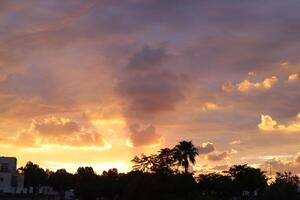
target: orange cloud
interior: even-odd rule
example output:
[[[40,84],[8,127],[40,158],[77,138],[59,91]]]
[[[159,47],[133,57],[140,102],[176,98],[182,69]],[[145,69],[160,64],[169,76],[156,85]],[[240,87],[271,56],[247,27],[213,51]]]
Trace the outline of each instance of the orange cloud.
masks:
[[[288,80],[289,82],[293,82],[298,81],[299,77],[299,74],[295,73],[297,74],[292,74],[288,76]]]
[[[275,76],[270,77],[272,78],[267,78],[265,79],[261,82],[251,82],[247,80],[245,80],[241,82],[236,85],[237,86],[237,90],[241,92],[246,92],[255,89],[266,89],[266,90],[271,88],[278,82],[278,78]]]
[[[299,113],[296,118],[296,120],[286,125],[282,124],[280,124],[269,115],[261,115],[261,121],[258,125],[258,126],[260,130],[270,132],[275,131],[292,132],[296,132],[300,131],[300,113]]]
[[[22,144],[22,146],[37,146],[45,144],[54,144],[70,146],[101,146],[105,145],[105,141],[100,134],[94,131],[91,131],[81,126],[76,122],[70,119],[66,118],[62,118],[50,117],[51,118],[46,118],[40,121],[32,120],[29,129],[25,130],[19,132],[16,137],[12,138],[16,145]]]
[[[234,140],[228,143],[231,145],[234,145],[241,144],[241,141],[239,140]]]
[[[39,121],[33,120],[31,125],[31,129],[40,133],[40,135],[46,135],[50,136],[57,135],[65,135],[72,134],[76,132],[79,132],[81,128],[80,127],[78,124],[70,119],[64,118],[59,118],[52,117],[48,118],[43,119],[45,120]]]
[[[300,153],[298,152],[294,157],[294,159],[290,161],[286,161],[276,158],[271,159],[265,162],[260,166],[262,169],[266,169],[266,171],[269,171],[271,166],[271,170],[274,172],[279,172],[290,171],[293,173],[300,174]]]
[[[226,82],[228,83],[224,83],[222,86],[222,90],[226,92],[231,92],[235,89],[235,85],[231,82]]]
[[[220,109],[219,105],[215,104],[217,103],[211,102],[206,102],[202,108],[202,110],[206,112],[207,111],[212,111]]]
[[[131,133],[129,137],[129,141],[134,147],[143,146],[148,146],[157,145],[161,143],[161,141],[162,137],[158,134],[157,135],[156,130],[154,126],[152,125],[142,128],[139,124],[133,124],[135,125],[131,125],[130,128]]]
[[[226,92],[230,92],[235,90],[241,92],[247,92],[253,90],[268,90],[272,88],[278,81],[278,78],[275,76],[270,77],[272,78],[265,78],[263,81],[259,82],[252,82],[246,79],[234,85],[232,82],[228,82],[222,85],[222,90]]]

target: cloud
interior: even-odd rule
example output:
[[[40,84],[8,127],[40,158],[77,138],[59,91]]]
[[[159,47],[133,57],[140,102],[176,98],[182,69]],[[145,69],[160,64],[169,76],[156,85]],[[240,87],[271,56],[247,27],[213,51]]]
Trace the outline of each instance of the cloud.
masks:
[[[237,90],[241,92],[246,92],[252,90],[259,89],[263,89],[267,90],[272,88],[278,81],[278,78],[275,76],[270,77],[272,78],[267,78],[265,79],[261,82],[250,82],[249,80],[245,80],[241,82],[236,84]]]
[[[232,145],[236,145],[241,144],[241,141],[239,140],[232,140],[234,141],[230,141],[229,144]]]
[[[211,168],[213,171],[224,171],[228,169],[230,167],[227,165],[217,165]]]
[[[153,68],[157,68],[163,61],[167,59],[167,56],[166,49],[162,47],[154,48],[148,45],[145,45],[141,50],[132,56],[129,60],[127,67],[130,71],[137,71],[141,72],[149,70],[152,70]]]
[[[135,124],[130,126],[130,133],[131,131],[129,138],[130,142],[134,147],[145,146],[149,146],[156,145],[161,143],[161,136],[155,132],[157,131],[153,125],[150,125],[146,127],[142,127],[138,124]]]
[[[123,72],[121,79],[117,86],[118,93],[125,103],[124,112],[125,116],[137,119],[143,117],[154,117],[162,112],[174,110],[177,103],[184,99],[184,95],[183,93],[186,77],[181,74],[177,75],[167,70],[164,70],[159,66],[163,60],[167,58],[164,48],[161,47],[157,48],[148,46],[142,49],[142,50],[131,57],[126,68]]]
[[[281,65],[280,66],[284,69],[288,69],[289,67],[289,62],[283,62],[279,64]]]
[[[70,135],[77,132],[82,131],[79,129],[81,129],[79,125],[75,122],[70,119],[65,118],[61,118],[49,117],[51,118],[47,118],[42,121],[39,122],[34,120],[33,121],[31,125],[32,127],[30,128],[39,133],[39,134],[48,136],[59,135]]]
[[[202,109],[204,112],[218,110],[220,109],[220,106],[217,104],[213,102],[205,102],[203,107],[202,108]]]
[[[185,87],[188,81],[186,75],[168,69],[168,66],[164,66],[165,62],[169,61],[170,57],[167,53],[166,48],[162,47],[149,46],[145,46],[129,58],[128,63],[120,75],[116,88],[117,93],[123,102],[123,106],[122,111],[128,126],[131,132],[130,141],[134,146],[145,146],[160,143],[161,136],[156,133],[154,121],[164,114],[169,113],[175,110],[177,104],[181,102],[185,97]],[[149,126],[146,124],[153,124]]]
[[[263,81],[259,82],[252,82],[248,80],[244,80],[241,82],[235,84],[235,85],[231,82],[224,83],[222,86],[222,90],[226,92],[230,92],[235,90],[241,92],[247,92],[253,90],[268,90],[272,88],[278,81],[278,78],[275,76],[270,77],[272,78],[265,78]]]
[[[21,131],[14,137],[8,139],[8,141],[13,143],[14,144],[18,146],[25,147],[34,146],[38,145],[36,144],[37,140],[36,142],[36,136],[32,133],[30,133],[25,130]]]
[[[219,138],[223,145],[228,145],[228,141],[242,137],[246,140],[240,147],[250,146],[245,154],[251,151],[265,150],[265,145],[257,135],[257,116],[263,113],[267,113],[283,124],[298,112],[300,96],[298,84],[279,84],[270,75],[274,74],[281,80],[283,70],[277,63],[286,61],[285,74],[296,73],[299,68],[299,19],[299,6],[290,0],[284,1],[277,0],[258,3],[254,1],[240,1],[235,3],[207,1],[179,1],[139,0],[95,1],[91,2],[54,0],[46,3],[37,1],[23,2],[6,1],[0,3],[1,26],[5,27],[0,33],[0,94],[1,137],[14,134],[23,127],[27,127],[29,120],[60,114],[72,118],[75,113],[86,112],[95,121],[110,106],[108,114],[124,119],[127,124],[139,123],[143,128],[145,124],[153,124],[161,136],[165,136],[168,144],[183,136],[207,140]],[[75,131],[75,127],[69,128],[51,122],[51,126],[58,127],[66,138],[81,136],[88,139],[93,131],[76,120],[80,130]],[[48,138],[44,143],[65,142],[56,140],[50,130],[58,129],[43,124],[33,134],[33,139]],[[297,137],[293,136],[293,143],[290,135],[283,135],[283,140],[289,144],[276,142],[278,148],[297,148]],[[20,131],[20,141],[32,143],[30,136]],[[119,131],[122,136],[120,141],[127,137],[123,129]],[[220,84],[230,81],[221,88],[229,93],[220,92]],[[192,91],[188,90],[189,80],[193,80]],[[255,72],[256,76],[247,76],[247,72]],[[257,144],[261,145],[255,150],[251,147]],[[203,130],[201,135],[197,134],[198,130]],[[268,148],[275,148],[268,143]],[[203,109],[214,112],[203,112]]]
[[[272,173],[273,172],[282,172],[289,171],[293,173],[300,174],[300,153],[297,153],[295,156],[294,160],[289,161],[285,161],[280,159],[274,158],[269,160],[265,162],[260,166],[261,168],[267,170],[265,171],[269,171],[271,166]]]
[[[269,115],[261,115],[261,121],[258,125],[259,129],[263,131],[270,132],[274,131],[291,132],[299,132],[300,130],[300,113],[299,113],[296,118],[296,120],[286,125],[282,124],[280,124]]]
[[[228,83],[224,83],[222,86],[222,90],[226,92],[231,92],[235,89],[235,85],[231,82],[226,82]]]
[[[202,145],[196,148],[198,148],[198,153],[201,154],[208,154],[216,150],[215,149],[215,148],[213,144],[208,142],[206,143],[202,143]]]
[[[104,146],[105,142],[101,135],[94,131],[89,130],[81,126],[76,122],[72,120],[67,118],[62,118],[50,117],[39,121],[33,120],[32,121],[29,128],[26,130],[19,131],[19,132],[16,136],[10,139],[18,145],[23,144],[22,146],[37,146],[45,144],[65,145],[70,146]]]
[[[252,72],[248,72],[248,76],[256,76],[256,73],[251,71]]]
[[[227,152],[224,152],[220,153],[212,153],[207,155],[207,159],[210,161],[215,161],[213,162],[218,161],[225,160],[229,158],[229,153]]]
[[[275,130],[276,125],[277,127],[277,122],[274,120],[273,120],[271,116],[267,115],[261,115],[261,122],[262,123],[258,124],[258,127],[262,130],[268,131],[272,131]]]
[[[127,105],[124,109],[126,116],[135,118],[146,117],[154,117],[160,113],[168,111],[172,111],[175,109],[175,105],[182,100],[183,100],[184,96],[182,90],[182,77],[173,74],[168,72],[153,72],[144,75],[140,74],[135,76],[129,77],[119,83],[119,93],[125,101]]]
[[[288,81],[290,82],[294,82],[298,81],[299,77],[299,74],[292,74],[288,76]]]

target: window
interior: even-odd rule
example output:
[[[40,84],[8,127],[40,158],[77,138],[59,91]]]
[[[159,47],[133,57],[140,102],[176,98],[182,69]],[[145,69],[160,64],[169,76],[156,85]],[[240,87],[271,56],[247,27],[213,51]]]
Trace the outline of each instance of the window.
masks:
[[[8,163],[0,163],[0,172],[8,172],[9,170],[9,168]]]

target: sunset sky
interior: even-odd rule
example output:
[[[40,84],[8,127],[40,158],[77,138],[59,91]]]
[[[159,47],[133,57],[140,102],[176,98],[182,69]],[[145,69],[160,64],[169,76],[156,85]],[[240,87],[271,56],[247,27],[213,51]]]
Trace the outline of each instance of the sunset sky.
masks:
[[[124,172],[131,170],[130,160],[136,155],[154,153],[164,147],[172,147],[182,140],[192,140],[195,146],[199,147],[199,156],[193,169],[203,172],[226,169],[229,165],[246,163],[265,169],[271,165],[274,171],[285,169],[300,174],[300,115],[300,2],[296,0],[238,1],[228,0],[97,0],[93,1],[29,0],[0,0],[0,156],[17,156],[19,167],[30,161],[52,170],[64,168],[73,173],[80,166],[91,166],[100,174],[102,170],[115,167]]]

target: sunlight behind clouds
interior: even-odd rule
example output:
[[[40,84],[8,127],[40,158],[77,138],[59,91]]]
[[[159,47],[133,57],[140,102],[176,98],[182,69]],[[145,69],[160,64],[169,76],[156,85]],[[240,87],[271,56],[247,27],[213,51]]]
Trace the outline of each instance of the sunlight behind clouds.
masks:
[[[263,131],[280,131],[284,133],[286,132],[287,133],[294,132],[296,133],[300,131],[300,113],[299,113],[296,118],[295,120],[286,125],[282,124],[279,124],[276,120],[272,119],[272,117],[268,115],[261,115],[261,123],[257,126]]]

